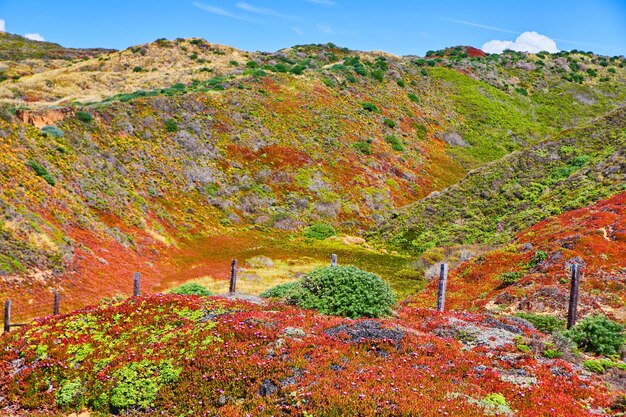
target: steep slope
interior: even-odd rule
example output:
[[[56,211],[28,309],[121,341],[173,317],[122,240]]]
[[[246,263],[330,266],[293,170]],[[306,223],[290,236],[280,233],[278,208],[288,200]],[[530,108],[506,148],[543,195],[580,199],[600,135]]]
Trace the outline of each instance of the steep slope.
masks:
[[[583,206],[624,190],[626,186],[626,108],[622,107],[582,127],[564,131],[552,139],[513,153],[501,159],[471,172],[457,184],[441,192],[437,192],[414,204],[396,211],[379,229],[380,236],[395,245],[409,251],[422,252],[436,246],[473,243],[489,244],[509,242],[515,233],[552,215]]]
[[[438,416],[447,414],[457,416],[512,415],[535,416],[590,416],[618,414],[620,405],[603,381],[566,360],[541,357],[549,338],[519,321],[462,313],[448,314],[403,307],[395,318],[357,321],[323,315],[278,304],[258,305],[216,298],[153,295],[85,309],[68,315],[44,318],[18,332],[2,335],[0,357],[0,408],[15,416],[58,415],[87,408],[98,412],[140,415],[179,415],[182,409],[186,414],[231,416],[252,415],[341,415],[386,416],[409,415]]]
[[[591,206],[566,212],[558,216],[549,218],[518,234],[512,243],[500,249],[486,253],[478,258],[462,264],[451,272],[446,302],[449,308],[463,310],[492,310],[511,313],[518,311],[555,314],[562,319],[566,318],[569,293],[571,264],[581,265],[582,274],[579,311],[581,315],[600,311],[621,321],[626,321],[626,193],[622,193]],[[436,281],[415,297],[411,304],[422,306],[433,306],[436,298]]]

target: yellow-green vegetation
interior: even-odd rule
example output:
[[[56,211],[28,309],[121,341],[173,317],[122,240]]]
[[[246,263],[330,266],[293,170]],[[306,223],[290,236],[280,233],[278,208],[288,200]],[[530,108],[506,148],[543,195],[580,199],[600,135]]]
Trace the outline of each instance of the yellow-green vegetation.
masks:
[[[244,263],[243,267],[238,270],[237,291],[247,294],[259,295],[266,290],[275,286],[291,282],[297,280],[301,276],[316,268],[326,265],[318,260],[306,257],[305,258],[285,260],[276,259],[271,261],[271,265],[261,265],[249,266],[249,264]],[[222,279],[207,276],[198,278],[194,282],[204,287],[210,292],[216,294],[224,294],[228,292],[229,286],[229,281]]]
[[[573,209],[585,206],[611,195],[625,190],[626,181],[622,167],[626,158],[626,108],[619,108],[606,116],[584,126],[564,132],[548,140],[511,154],[474,171],[456,185],[393,213],[379,229],[379,235],[396,247],[415,252],[421,253],[435,246],[465,243],[495,244],[508,242],[517,231],[530,226],[545,218]],[[507,275],[506,280],[516,277]]]

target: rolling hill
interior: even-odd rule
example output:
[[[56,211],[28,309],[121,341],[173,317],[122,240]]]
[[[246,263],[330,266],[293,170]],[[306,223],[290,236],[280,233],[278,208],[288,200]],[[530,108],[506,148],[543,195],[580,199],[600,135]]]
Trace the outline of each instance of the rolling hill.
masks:
[[[390,272],[389,265],[411,269],[412,257],[425,249],[414,246],[438,229],[437,244],[464,242],[505,243],[515,231],[560,210],[579,207],[620,191],[620,165],[623,160],[623,136],[620,117],[626,96],[625,59],[578,51],[551,54],[527,54],[508,51],[500,55],[487,55],[470,47],[457,47],[431,52],[424,58],[347,50],[332,44],[295,46],[272,53],[242,51],[196,39],[159,40],[122,51],[58,51],[58,47],[5,35],[0,40],[0,49],[14,50],[17,42],[30,52],[3,55],[1,65],[42,64],[41,71],[1,81],[0,224],[0,296],[14,299],[26,317],[43,313],[54,289],[62,292],[68,309],[128,290],[128,278],[133,271],[144,271],[146,290],[166,289],[177,281],[206,277],[225,279],[230,258],[245,253],[271,252],[281,259],[293,256],[299,262],[313,254],[316,263],[328,258],[329,251],[346,250],[348,258],[361,263],[380,255],[381,272],[403,295],[417,289],[414,282]],[[474,228],[469,236],[462,226],[449,227],[444,209],[429,217],[439,219],[429,232],[423,232],[421,206],[441,200],[490,169],[515,160],[508,186],[504,208],[498,206],[498,187],[487,191],[495,203],[483,211],[485,199],[472,193],[457,196],[473,200],[448,202],[451,208],[461,205],[457,220]],[[311,250],[301,231],[314,223],[332,224],[342,233],[361,235],[376,226],[382,235],[380,250],[327,247]],[[511,179],[542,163],[556,170],[547,185],[536,179],[531,191]],[[493,209],[496,219],[510,212],[509,202],[520,200],[523,219],[483,220]],[[567,189],[568,200],[542,208],[542,201]],[[593,125],[616,136],[584,139],[585,128],[592,136]],[[59,54],[67,58],[55,68],[43,67]],[[587,123],[590,127],[572,130],[571,144],[561,142],[574,126]],[[387,246],[403,251],[405,255],[385,254]],[[498,227],[505,232],[491,239]],[[403,213],[391,221],[389,213]],[[610,111],[606,119],[593,120]]]

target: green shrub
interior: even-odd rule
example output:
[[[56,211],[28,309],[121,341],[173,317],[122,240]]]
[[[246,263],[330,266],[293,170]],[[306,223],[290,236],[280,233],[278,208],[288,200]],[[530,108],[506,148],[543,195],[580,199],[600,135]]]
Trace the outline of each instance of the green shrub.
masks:
[[[396,125],[397,125],[395,121],[384,117],[383,122],[387,127],[392,128],[392,129],[396,127]]]
[[[373,273],[367,272],[353,266],[336,266],[317,269],[307,274],[302,280],[299,286],[295,288],[289,295],[290,301],[305,309],[314,309],[324,314],[346,316],[351,318],[366,317],[381,317],[391,313],[391,308],[395,303],[395,297],[388,284]]]
[[[55,393],[55,399],[58,406],[62,409],[66,411],[70,409],[77,409],[81,408],[83,404],[82,391],[83,383],[77,378],[73,380],[67,380],[60,384],[59,389]]]
[[[500,274],[498,277],[501,281],[502,282],[502,286],[506,286],[511,285],[516,283],[523,277],[523,273],[518,271],[511,271],[513,272],[508,272]]]
[[[286,298],[290,292],[295,291],[293,290],[299,286],[299,282],[296,281],[288,283],[280,284],[269,289],[260,294],[261,297],[266,298]]]
[[[82,122],[86,123],[90,123],[93,119],[92,115],[90,113],[83,111],[78,111],[76,114],[77,119]]]
[[[530,313],[518,312],[517,316],[526,320],[530,322],[536,328],[540,331],[547,333],[551,333],[556,331],[565,330],[565,321],[554,316],[546,314],[542,314]]]
[[[396,151],[401,152],[405,151],[405,149],[404,145],[401,140],[397,137],[393,135],[389,135],[385,137],[385,141],[389,144],[391,145],[392,149]]]
[[[49,126],[44,126],[41,130],[41,131],[45,136],[57,138],[63,138],[64,136],[64,131],[59,128],[55,126]]]
[[[181,295],[191,295],[208,296],[213,294],[204,287],[199,284],[193,282],[189,282],[181,285],[170,290],[170,293]]]
[[[544,350],[543,355],[545,357],[550,359],[554,359],[562,357],[563,353],[556,349],[551,348],[553,349],[548,349]]]
[[[528,96],[528,91],[524,88],[516,88],[515,91],[520,94],[526,96]]]
[[[405,87],[405,83],[402,79],[398,79],[400,80],[397,80],[397,85],[403,88]]]
[[[139,73],[137,72],[142,72],[145,70],[140,66],[136,66],[133,68],[133,72]]]
[[[609,319],[603,315],[599,314],[586,317],[566,332],[566,336],[576,344],[579,349],[596,354],[609,356],[618,353],[621,347],[625,342],[624,326]]]
[[[290,70],[291,73],[297,75],[301,75],[307,67],[305,65],[301,64],[296,64],[298,65],[294,65]]]
[[[379,70],[373,70],[370,75],[375,79],[380,82],[382,82],[384,79],[384,75],[383,71]]]
[[[488,395],[482,400],[486,403],[490,404],[494,406],[507,406],[507,402],[505,397],[500,393],[493,393]]]
[[[323,223],[315,223],[308,227],[304,231],[304,235],[308,238],[320,240],[323,240],[329,237],[336,235],[336,230],[332,225]]]
[[[424,140],[428,138],[427,133],[427,127],[422,124],[418,124],[414,126],[416,131],[416,135],[418,139]]]
[[[420,99],[419,98],[416,94],[412,93],[410,93],[409,92],[408,97],[412,102],[416,103],[420,103]]]
[[[32,159],[30,159],[25,163],[35,171],[36,175],[44,179],[50,186],[55,186],[56,181],[52,175],[48,172],[46,168],[37,161]]]
[[[371,143],[369,142],[363,141],[359,141],[355,143],[354,142],[353,147],[360,152],[366,155],[370,155],[372,154]]]
[[[539,250],[534,253],[529,263],[530,266],[533,267],[539,264],[544,261],[548,258],[548,254],[544,251]]]
[[[125,365],[114,373],[115,384],[111,391],[110,399],[110,404],[114,412],[129,409],[137,409],[146,410],[152,407],[156,400],[158,392],[162,384],[168,384],[177,380],[182,368],[174,368],[170,360],[162,361],[157,365],[148,360],[144,360],[140,362],[133,362]]]
[[[603,360],[585,360],[583,363],[583,367],[588,370],[595,373],[604,373],[607,368]]]
[[[366,102],[361,104],[364,110],[375,113],[380,113],[380,112],[376,105],[375,105],[372,103]]]
[[[173,119],[168,119],[165,123],[165,127],[166,131],[171,132],[177,132],[179,128],[177,122]]]

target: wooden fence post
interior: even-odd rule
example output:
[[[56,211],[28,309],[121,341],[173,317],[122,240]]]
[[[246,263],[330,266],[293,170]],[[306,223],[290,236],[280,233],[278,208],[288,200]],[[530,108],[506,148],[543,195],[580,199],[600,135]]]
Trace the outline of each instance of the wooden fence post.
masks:
[[[440,268],[439,281],[438,291],[437,304],[437,311],[444,312],[445,296],[447,281],[448,267],[446,263],[442,263]]]
[[[4,332],[6,333],[10,331],[10,323],[11,307],[11,303],[10,299],[5,301],[4,320]]]
[[[331,257],[331,267],[333,267],[337,266],[337,256],[336,254],[332,254]]]
[[[140,287],[141,273],[139,272],[135,272],[134,275],[134,281],[133,292],[133,296],[139,296],[140,294]]]
[[[55,291],[54,294],[54,300],[53,311],[53,315],[57,315],[59,314],[60,302],[60,295],[59,291]]]
[[[236,289],[237,271],[237,260],[233,259],[231,263],[230,283],[229,292],[231,294],[235,293]]]
[[[577,306],[579,293],[580,277],[580,266],[573,263],[571,271],[571,284],[569,304],[568,314],[567,329],[569,329],[576,324]]]

